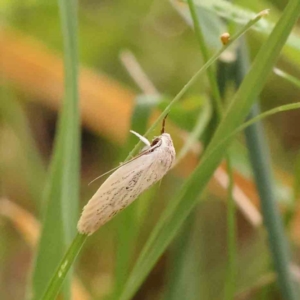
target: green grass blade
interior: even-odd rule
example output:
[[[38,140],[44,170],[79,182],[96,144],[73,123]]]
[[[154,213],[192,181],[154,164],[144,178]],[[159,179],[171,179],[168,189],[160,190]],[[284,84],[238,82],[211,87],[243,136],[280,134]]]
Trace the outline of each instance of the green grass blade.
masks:
[[[140,203],[136,201],[129,207],[125,211],[121,213],[117,219],[117,233],[116,237],[117,249],[115,267],[115,277],[114,284],[113,299],[116,299],[120,293],[128,275],[130,265],[135,249],[136,240],[139,230],[137,215],[137,205]],[[132,115],[131,124],[131,129],[139,133],[147,131],[146,130],[151,113],[159,101],[157,96],[138,96],[135,102],[135,107]],[[123,159],[136,144],[137,137],[130,133],[127,144],[121,155]]]
[[[297,87],[300,88],[300,80],[297,78],[277,68],[274,68],[274,73],[282,78],[286,79],[288,81],[293,84]]]
[[[77,76],[78,78],[77,61],[77,2],[69,0],[60,0],[60,7],[65,54],[65,98],[63,102],[62,112],[60,116],[53,157],[50,168],[50,175],[45,192],[45,200],[46,206],[43,218],[43,225],[33,275],[33,299],[40,299],[43,294],[46,287],[67,246],[71,241],[76,231],[76,223],[78,216],[79,166],[80,131]],[[67,298],[69,293],[67,288],[66,290]]]
[[[300,193],[300,157],[298,154],[295,165],[294,176],[295,180],[294,181],[293,188],[294,192],[293,201],[292,205],[289,208],[287,214],[286,212],[285,220],[287,225],[289,225],[291,220],[292,220],[295,213],[295,206]],[[300,88],[300,80],[297,78],[277,68],[274,68],[274,73],[284,79],[288,81],[297,87]]]
[[[255,16],[255,18],[249,21],[242,29],[232,36],[228,43],[225,45],[210,58],[193,76],[184,86],[179,92],[172,100],[169,104],[161,114],[143,136],[148,136],[157,125],[162,121],[166,114],[170,112],[171,107],[178,101],[181,99],[181,98],[187,91],[197,80],[220,56],[223,52],[239,38],[244,34],[265,15],[265,11]],[[135,154],[139,148],[141,144],[139,141],[130,153],[126,160],[127,160]]]
[[[256,123],[245,130],[246,143],[247,143],[250,160],[253,171],[255,183],[259,194],[262,213],[265,226],[268,234],[270,251],[273,259],[274,266],[278,276],[278,283],[281,288],[281,292],[285,299],[297,299],[291,280],[290,269],[290,256],[289,249],[287,240],[285,236],[284,227],[277,205],[275,188],[276,188],[272,172],[269,151],[264,134],[263,128],[260,123]],[[258,105],[251,109],[250,117],[259,113]]]
[[[5,86],[1,88],[0,93],[1,93],[3,88],[3,94],[5,94],[6,101],[0,101],[1,120],[2,120],[10,126],[15,133],[19,140],[22,151],[28,163],[28,168],[31,172],[24,177],[25,182],[26,182],[33,200],[35,201],[36,208],[40,209],[41,203],[42,187],[45,182],[46,175],[44,163],[41,155],[38,150],[36,143],[33,138],[30,131],[30,127],[24,110],[22,106],[15,98],[16,98],[11,89]]]
[[[285,214],[285,223],[288,230],[291,226],[292,222],[295,218],[297,213],[297,206],[299,202],[300,190],[300,154],[298,153],[295,161],[294,168],[294,172],[293,189],[293,193],[292,200],[291,204],[287,207],[287,211]]]
[[[226,158],[227,166],[229,178],[228,193],[227,210],[227,237],[228,255],[227,274],[225,282],[225,299],[231,300],[234,296],[235,291],[236,261],[236,247],[235,243],[236,237],[235,210],[235,206],[232,194],[233,184],[233,173],[231,161],[230,157],[227,153]],[[209,60],[208,59],[208,50],[206,46],[204,38],[200,26],[200,21],[197,15],[195,6],[193,0],[187,0],[190,11],[194,24],[195,32],[202,55],[205,61]],[[211,68],[210,67],[207,71],[214,101],[214,106],[218,122],[219,122],[223,114],[223,105],[222,105],[220,92],[218,84],[216,77]]]
[[[66,122],[67,126],[67,133],[64,137],[65,141],[64,154],[65,163],[63,179],[62,208],[63,222],[67,239],[67,243],[70,243],[76,231],[73,225],[77,223],[78,216],[79,190],[80,154],[80,118],[79,107],[78,84],[78,56],[77,25],[77,1],[69,0],[59,0],[63,35],[64,44],[65,78],[65,98],[67,99],[65,108],[68,122]]]
[[[209,61],[209,52],[206,46],[203,34],[201,29],[200,26],[199,20],[196,13],[196,9],[193,0],[187,0],[194,25],[195,35],[197,39],[199,48],[205,62]],[[216,112],[216,113],[219,117],[220,118],[222,114],[222,107],[221,98],[214,72],[213,72],[212,68],[208,68],[207,73],[212,92],[214,104],[214,108]]]
[[[255,16],[255,12],[248,9],[243,8],[231,2],[224,0],[195,0],[195,5],[199,8],[197,9],[206,10],[212,12],[229,21],[232,21],[238,24],[244,24],[250,20]],[[272,30],[276,24],[265,19],[263,19],[251,28],[264,34],[269,34]],[[299,36],[292,33],[289,37],[286,44],[295,49],[300,50],[299,43]]]
[[[72,243],[62,260],[54,274],[43,297],[42,297],[38,299],[47,300],[51,300],[56,298],[57,296],[63,281],[61,278],[65,278],[68,272],[80,251],[86,240],[88,236],[87,235],[83,235],[78,233]]]
[[[200,290],[199,286],[200,268],[202,258],[199,254],[200,251],[199,246],[200,241],[198,235],[199,225],[196,221],[198,216],[196,211],[191,213],[189,217],[182,227],[178,237],[175,240],[170,251],[170,258],[167,260],[172,263],[168,267],[168,283],[167,283],[163,299],[166,300],[181,300],[183,294],[185,299],[200,299]]]
[[[233,179],[233,171],[230,158],[227,161],[227,171],[229,179],[228,191],[227,204],[228,208],[227,209],[227,247],[228,257],[226,277],[225,284],[225,292],[224,299],[233,300],[234,298],[236,287],[236,270],[237,272],[236,263],[237,263],[236,258],[237,254],[236,245],[236,219],[235,221],[236,215],[236,209],[234,200],[233,195],[233,186],[234,182]]]
[[[127,300],[131,298],[139,287],[157,260],[164,251],[171,241],[187,216],[198,202],[199,195],[204,189],[210,178],[222,159],[224,154],[224,150],[229,146],[230,140],[227,141],[221,149],[215,150],[212,156],[212,151],[223,136],[227,136],[240,125],[249,112],[255,99],[262,89],[267,77],[278,57],[300,13],[300,2],[297,0],[290,0],[282,16],[269,37],[260,50],[248,74],[236,94],[207,149],[200,164],[185,183],[180,194],[170,205],[166,210],[158,224],[154,229],[141,254],[124,288],[121,298],[121,300]],[[289,299],[295,299],[291,284],[282,285],[282,293]],[[290,279],[287,272],[286,282],[290,284]],[[288,263],[287,257],[285,255],[282,259]]]
[[[261,120],[278,113],[292,110],[299,109],[300,107],[300,102],[296,103],[295,103],[283,105],[272,109],[258,115],[252,118],[238,127],[223,139],[217,144],[215,149],[211,152],[213,152],[218,148],[222,147],[228,140],[244,130],[248,127]]]
[[[278,275],[278,282],[286,298],[289,299],[296,296],[288,292],[294,288],[289,286],[292,284],[288,281],[289,273],[289,267],[288,263],[289,257],[289,249],[285,235],[284,225],[277,207],[276,184],[275,184],[272,172],[270,158],[270,151],[267,143],[262,124],[258,121],[253,125],[248,127],[245,131],[246,142],[256,185],[260,198],[262,213],[265,225],[268,233],[269,241],[269,245],[273,259],[274,265]],[[248,71],[250,65],[246,46],[245,43],[241,49],[240,62],[241,60],[240,67],[241,71],[237,76],[237,83],[239,83]],[[250,119],[259,115],[260,110],[257,102],[257,104],[253,106],[249,115]]]
[[[193,83],[197,80],[200,75],[207,70],[208,67],[212,65],[212,63],[216,61],[221,54],[237,39],[241,36],[248,30],[250,29],[252,25],[256,23],[264,14],[259,14],[237,33],[233,36],[229,43],[217,52],[189,81],[181,90],[165,109],[164,111],[157,119],[146,133],[144,136],[147,136],[157,125],[162,120],[166,113],[170,111],[171,106],[179,100]],[[62,284],[67,273],[63,273],[59,277],[57,272],[53,276],[51,282],[57,282],[57,290],[53,290],[52,292],[57,294],[61,284]],[[131,152],[128,156],[126,160],[127,160],[135,154],[141,143],[139,142]],[[51,283],[47,286],[46,295],[52,287],[51,288]],[[77,251],[79,252],[82,245],[77,245]],[[60,269],[64,263],[64,261],[62,261],[58,269]],[[84,243],[85,239],[81,242]],[[58,230],[61,228],[55,228]],[[75,255],[72,257],[75,259]],[[68,260],[68,257],[65,259]],[[59,278],[55,278],[58,276]]]
[[[209,122],[211,118],[212,111],[211,110],[211,106],[209,102],[205,102],[203,108],[200,112],[196,123],[192,131],[189,135],[183,146],[177,155],[176,162],[175,166],[176,165],[180,163],[180,162],[185,156],[189,151],[194,144],[200,137],[204,131]]]

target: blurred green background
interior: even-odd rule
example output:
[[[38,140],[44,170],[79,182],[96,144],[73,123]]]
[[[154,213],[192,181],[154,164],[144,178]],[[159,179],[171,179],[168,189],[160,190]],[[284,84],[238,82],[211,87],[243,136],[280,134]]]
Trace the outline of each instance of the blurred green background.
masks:
[[[80,210],[101,184],[103,178],[88,187],[90,181],[125,159],[136,141],[128,132],[132,128],[143,135],[153,119],[201,66],[203,62],[191,24],[186,3],[175,1],[97,1],[78,2],[78,36],[80,73],[81,133]],[[43,202],[46,178],[54,143],[57,121],[64,90],[63,63],[64,50],[59,9],[57,2],[0,0],[0,110],[0,167],[1,177],[0,222],[0,299],[24,299],[30,281],[43,212],[46,208]],[[223,299],[226,276],[227,249],[226,228],[227,190],[222,176],[226,176],[226,167],[221,165],[202,197],[204,201],[194,211],[133,299]],[[178,192],[185,179],[192,171],[214,127],[215,122],[209,114],[204,133],[182,161],[158,184],[145,193],[133,205],[102,228],[88,240],[75,267],[76,278],[72,282],[73,299],[113,299],[121,287],[138,254],[167,204]],[[265,233],[261,224],[258,197],[253,180],[244,138],[241,134],[229,150],[234,168],[234,181],[241,193],[233,194],[250,205],[255,212],[237,209],[237,269],[235,299],[282,299],[275,278]],[[293,273],[299,284],[300,211],[299,198],[300,161],[298,153],[300,143],[299,120],[300,112],[298,110],[275,115],[263,122],[276,182],[276,195],[293,255]],[[235,91],[236,66],[241,44],[248,45],[250,64],[266,37],[269,24],[277,21],[287,1],[240,0],[234,2],[241,10],[257,12],[267,8],[271,10],[266,22],[247,33],[245,38],[234,44],[214,67],[220,85],[224,84],[223,103],[229,103]],[[167,122],[167,130],[171,133],[178,153],[211,97],[211,91],[206,75],[204,75],[172,109]],[[196,4],[205,40],[211,54],[221,47],[219,36],[225,31],[234,32],[241,27],[238,17],[246,22],[250,14],[238,15],[236,11],[226,11],[199,0]],[[261,110],[299,101],[300,88],[273,73],[269,77],[260,99]],[[300,40],[295,27],[294,35],[285,47],[277,66],[297,78],[300,74]],[[142,69],[146,79],[136,70],[136,64]],[[152,135],[159,134],[159,127]]]

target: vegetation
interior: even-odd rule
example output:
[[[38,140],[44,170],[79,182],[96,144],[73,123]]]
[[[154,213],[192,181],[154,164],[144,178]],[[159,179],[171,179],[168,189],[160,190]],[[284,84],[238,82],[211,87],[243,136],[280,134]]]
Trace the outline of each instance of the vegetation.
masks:
[[[0,292],[4,299],[175,299],[275,299],[296,300],[299,296],[300,269],[299,264],[300,230],[298,128],[299,101],[300,39],[297,33],[297,19],[300,13],[300,2],[296,0],[270,2],[265,0],[227,2],[223,0],[151,1],[82,1],[61,0],[51,3],[2,1],[0,11],[3,21],[0,28],[1,110],[0,126],[1,150],[1,197],[0,201],[1,251],[1,279]],[[106,178],[100,179],[89,185],[91,180],[138,153],[142,149],[135,136],[128,134],[131,128],[150,139],[159,134],[160,122],[168,112],[166,128],[173,138],[177,154],[176,165],[161,182],[140,196],[138,200],[90,237],[77,233],[76,226],[81,209]],[[229,32],[225,39],[220,39],[221,34]]]

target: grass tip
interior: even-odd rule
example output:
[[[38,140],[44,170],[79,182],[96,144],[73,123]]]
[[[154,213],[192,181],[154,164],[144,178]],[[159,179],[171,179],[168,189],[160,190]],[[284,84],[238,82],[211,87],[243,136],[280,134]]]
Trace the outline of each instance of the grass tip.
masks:
[[[268,15],[269,15],[270,9],[266,9],[262,11],[257,14],[257,17],[264,17]]]

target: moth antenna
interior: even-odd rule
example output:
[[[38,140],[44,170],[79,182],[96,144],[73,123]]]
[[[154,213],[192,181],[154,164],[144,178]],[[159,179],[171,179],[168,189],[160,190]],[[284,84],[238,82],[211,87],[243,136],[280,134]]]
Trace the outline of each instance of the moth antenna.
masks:
[[[122,166],[123,166],[121,163],[121,165],[112,169],[97,177],[87,184],[89,185],[91,184],[102,177],[116,170]]]
[[[168,115],[168,113],[167,113],[162,122],[162,125],[161,134],[165,133],[165,122]]]
[[[130,130],[130,132],[137,136],[143,143],[150,147],[151,145],[150,141],[146,138],[138,133],[132,130]]]

